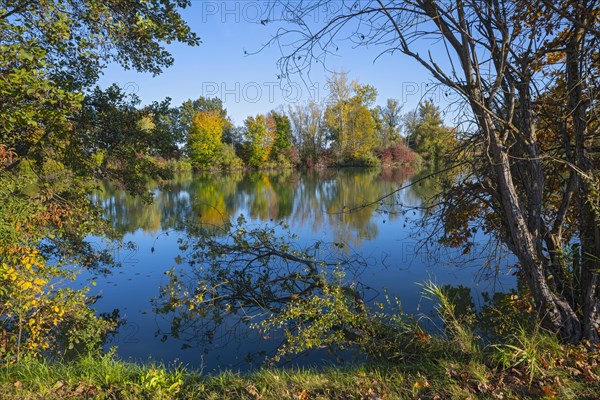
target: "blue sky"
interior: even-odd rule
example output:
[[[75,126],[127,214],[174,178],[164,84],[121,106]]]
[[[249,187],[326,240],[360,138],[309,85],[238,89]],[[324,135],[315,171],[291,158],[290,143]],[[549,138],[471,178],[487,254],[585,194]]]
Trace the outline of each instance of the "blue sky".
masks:
[[[198,48],[174,44],[166,46],[175,58],[175,64],[156,77],[131,71],[125,71],[118,65],[109,65],[99,83],[103,87],[116,83],[139,96],[144,104],[170,97],[174,106],[189,98],[195,99],[202,95],[221,98],[235,123],[240,125],[246,116],[264,113],[279,106],[309,100],[311,96],[326,97],[325,80],[326,72],[320,64],[312,70],[310,77],[317,86],[307,87],[299,76],[291,76],[291,85],[285,80],[283,91],[277,78],[279,71],[276,63],[280,56],[279,48],[270,47],[254,55],[244,55],[256,51],[269,40],[276,30],[275,24],[261,25],[258,10],[264,9],[265,1],[192,1],[192,6],[181,13],[203,42]],[[429,75],[415,62],[400,54],[385,55],[374,61],[383,47],[353,48],[346,42],[340,42],[339,56],[328,58],[327,69],[348,71],[350,79],[375,86],[379,91],[378,104],[384,104],[387,98],[398,98],[404,105],[404,112],[416,107],[428,87]]]

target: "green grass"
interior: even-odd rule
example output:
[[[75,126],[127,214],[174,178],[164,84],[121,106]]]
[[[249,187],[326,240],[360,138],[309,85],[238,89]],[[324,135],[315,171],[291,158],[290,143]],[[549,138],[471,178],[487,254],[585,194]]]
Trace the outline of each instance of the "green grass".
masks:
[[[253,400],[300,399],[366,399],[370,400],[397,399],[600,399],[600,347],[584,344],[576,346],[561,344],[554,335],[536,326],[530,327],[516,322],[498,344],[486,344],[476,333],[477,324],[473,314],[459,314],[442,289],[432,285],[426,286],[426,293],[439,300],[437,311],[444,321],[445,332],[435,335],[426,334],[415,325],[412,331],[405,324],[399,327],[401,334],[389,333],[394,340],[381,341],[378,335],[373,336],[373,345],[387,350],[370,354],[387,362],[373,361],[341,367],[293,369],[267,368],[244,374],[231,372],[209,375],[179,366],[128,363],[116,359],[112,353],[96,357],[88,356],[69,362],[49,363],[28,357],[14,364],[0,365],[0,399],[246,399]]]
[[[73,362],[52,364],[28,358],[16,364],[0,368],[0,399],[88,399],[311,399],[487,399],[491,398],[520,399],[553,398],[562,399],[596,399],[600,397],[600,385],[593,375],[600,373],[597,365],[593,369],[593,358],[587,359],[585,368],[592,368],[587,372],[574,373],[570,368],[548,370],[531,380],[527,368],[517,369],[519,365],[504,367],[494,365],[494,359],[490,358],[488,364],[482,356],[473,357],[464,353],[458,353],[449,348],[443,351],[441,342],[431,347],[436,351],[393,364],[368,363],[340,368],[330,367],[322,369],[264,369],[246,374],[227,372],[209,376],[196,371],[156,364],[143,365],[118,361],[110,354],[95,358],[85,357]],[[581,363],[582,354],[578,352],[573,355]]]

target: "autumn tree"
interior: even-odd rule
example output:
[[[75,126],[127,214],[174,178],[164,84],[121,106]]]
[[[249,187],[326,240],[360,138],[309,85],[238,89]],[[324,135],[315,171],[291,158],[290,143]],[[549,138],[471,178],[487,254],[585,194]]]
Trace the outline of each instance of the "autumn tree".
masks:
[[[193,166],[199,169],[205,169],[215,165],[216,159],[222,146],[222,139],[223,129],[226,122],[219,111],[214,110],[208,111],[198,111],[194,116],[192,120],[187,139],[187,144],[188,154]]]
[[[401,3],[383,0],[343,3],[322,0],[291,5],[286,1],[277,1],[295,11],[281,18],[295,27],[279,31],[274,40],[284,52],[280,65],[286,75],[309,70],[317,60],[325,63],[329,53],[335,51],[340,40],[348,39],[357,45],[379,46],[385,52],[402,54],[416,60],[445,90],[455,92],[459,99],[455,104],[464,104],[462,116],[463,159],[456,160],[464,171],[440,197],[444,236],[451,245],[468,247],[468,238],[480,227],[491,233],[517,257],[520,273],[534,301],[540,321],[567,341],[600,340],[600,215],[598,208],[597,152],[593,148],[598,136],[598,23],[599,1],[590,0],[554,2],[549,0],[534,3],[517,0],[485,2],[466,0],[442,2],[427,0]],[[547,148],[539,131],[541,101],[551,99],[544,94],[562,85],[560,102],[545,105],[558,107],[556,115],[559,141]],[[317,27],[307,21],[321,9],[337,10]],[[561,176],[553,176],[558,164],[563,168]],[[426,51],[432,43],[439,43],[434,51]]]
[[[244,121],[245,129],[246,151],[246,156],[248,164],[253,167],[261,167],[268,161],[273,144],[275,132],[275,126],[273,120],[269,121],[264,115],[258,115],[255,117],[250,116]]]
[[[220,117],[224,120],[223,133],[223,142],[232,144],[235,128],[230,118],[229,117],[221,99],[217,97],[209,98],[202,96],[194,100],[189,99],[184,101],[179,108],[179,125],[178,129],[183,133],[183,138],[189,131],[193,119],[198,112],[216,111]]]
[[[150,175],[158,170],[148,168],[147,150],[139,139],[157,127],[149,113],[135,112],[129,108],[130,102],[115,91],[98,92],[92,89],[106,63],[116,62],[124,67],[157,74],[174,61],[162,44],[168,42],[180,42],[195,46],[199,41],[179,15],[179,10],[189,4],[184,1],[149,0],[142,7],[138,1],[53,0],[4,2],[0,9],[0,149],[1,156],[0,180],[0,277],[2,281],[0,326],[4,344],[0,356],[4,362],[10,362],[26,352],[33,355],[64,355],[65,349],[74,349],[76,341],[83,340],[101,349],[101,337],[91,338],[86,328],[105,334],[110,327],[95,316],[85,291],[56,287],[55,282],[72,277],[73,266],[99,269],[112,262],[108,252],[95,250],[86,239],[90,234],[112,238],[116,237],[97,208],[89,200],[94,178],[110,177],[137,193],[145,192],[139,180],[142,171]],[[117,162],[123,167],[118,173]]]
[[[323,107],[314,101],[311,101],[305,104],[297,104],[288,108],[288,114],[291,121],[294,140],[299,149],[301,159],[307,164],[312,165],[317,162],[319,156],[324,149],[327,141],[323,118]]]
[[[375,88],[369,85],[361,85],[356,82],[348,82],[347,74],[343,72],[339,74],[332,74],[328,79],[328,85],[330,93],[330,102],[325,111],[325,124],[329,132],[329,137],[334,143],[334,149],[338,163],[355,162],[361,162],[373,157],[372,152],[377,143],[376,122],[370,109],[376,100],[377,92]]]

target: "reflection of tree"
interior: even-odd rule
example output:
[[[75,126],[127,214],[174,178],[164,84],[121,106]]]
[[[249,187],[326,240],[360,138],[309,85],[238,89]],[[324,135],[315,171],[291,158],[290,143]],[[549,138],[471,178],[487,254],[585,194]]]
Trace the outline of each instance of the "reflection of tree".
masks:
[[[261,172],[252,172],[244,182],[248,184],[245,186],[248,202],[248,210],[252,218],[262,220],[262,221],[276,219],[278,218],[279,208],[278,210],[279,205],[277,193],[273,189],[273,187],[268,175]]]
[[[299,172],[288,169],[278,173],[274,173],[269,176],[278,200],[278,215],[276,219],[287,219],[293,213],[295,200],[295,193],[300,179]]]
[[[192,214],[187,216],[185,221],[198,223],[210,226],[221,226],[229,220],[229,215],[233,211],[231,207],[227,208],[227,198],[235,194],[236,186],[232,175],[222,176],[202,175],[197,177],[191,182],[189,194]]]
[[[94,195],[92,200],[102,207],[105,217],[109,219],[113,225],[118,231],[123,233],[132,232],[138,229],[143,229],[144,231],[155,232],[159,231],[161,227],[161,206],[160,201],[156,201],[150,204],[140,197],[129,195],[126,191],[116,189],[110,184],[104,182],[100,184],[100,189]]]
[[[242,174],[212,175],[193,175],[189,173],[175,175],[174,179],[160,185],[156,183],[149,186],[148,190],[153,193],[153,201],[149,203],[139,197],[131,196],[108,183],[101,183],[101,189],[95,193],[93,200],[103,207],[105,215],[112,223],[115,228],[122,233],[134,232],[138,229],[154,233],[160,230],[184,230],[188,223],[202,223],[208,225],[222,225],[237,208],[235,197]]]
[[[344,169],[305,173],[288,170],[282,172],[264,171],[247,173],[211,174],[194,175],[190,173],[177,175],[172,181],[147,187],[154,195],[153,203],[146,203],[140,198],[130,196],[107,183],[102,184],[102,189],[96,193],[94,200],[104,207],[106,215],[120,232],[125,233],[141,229],[150,232],[173,229],[183,231],[190,225],[220,226],[229,221],[232,215],[243,213],[258,221],[273,221],[286,220],[296,226],[311,226],[313,232],[331,232],[334,241],[345,244],[358,245],[361,241],[375,238],[378,233],[378,220],[374,219],[375,212],[381,211],[380,204],[364,207],[359,206],[393,191],[407,182],[412,172],[408,170],[362,170]],[[382,215],[379,220],[396,219],[400,203],[406,205],[421,204],[419,196],[427,196],[427,186],[415,186],[409,190],[403,191],[396,197],[385,201],[385,208],[389,215]],[[432,185],[427,180],[422,185]]]
[[[336,184],[329,193],[331,197],[325,199],[325,207],[332,216],[333,221],[331,225],[337,241],[344,243],[356,245],[363,239],[372,239],[378,235],[378,224],[371,219],[375,207],[360,208],[350,212],[345,212],[357,205],[378,197],[382,194],[382,182],[378,179],[379,171],[373,169],[354,173],[343,170],[339,172],[336,178]]]

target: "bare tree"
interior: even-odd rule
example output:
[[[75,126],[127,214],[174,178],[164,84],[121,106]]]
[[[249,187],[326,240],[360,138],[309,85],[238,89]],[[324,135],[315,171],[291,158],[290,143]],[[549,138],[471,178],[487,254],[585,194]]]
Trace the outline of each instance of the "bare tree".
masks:
[[[339,50],[340,42],[349,41],[355,45],[381,46],[381,53],[400,53],[416,60],[443,86],[457,93],[468,107],[464,116],[472,120],[471,129],[460,133],[472,158],[470,173],[447,192],[440,212],[446,231],[457,231],[456,218],[483,220],[518,258],[521,271],[536,304],[541,321],[571,343],[583,339],[600,342],[600,283],[599,180],[594,174],[598,167],[598,91],[598,0],[565,1],[558,6],[549,0],[536,4],[518,0],[428,0],[394,1],[377,0],[359,1],[279,1],[274,9],[284,10],[281,19],[284,23],[272,40],[284,52],[279,64],[285,74],[309,72],[315,63],[326,63],[329,56]],[[543,130],[540,126],[550,108],[556,113]]]
[[[304,160],[311,158],[313,162],[317,162],[320,153],[324,150],[326,143],[326,136],[323,124],[323,107],[314,101],[303,104],[297,104],[288,108],[288,115],[292,123],[294,140],[300,151],[301,155]]]

